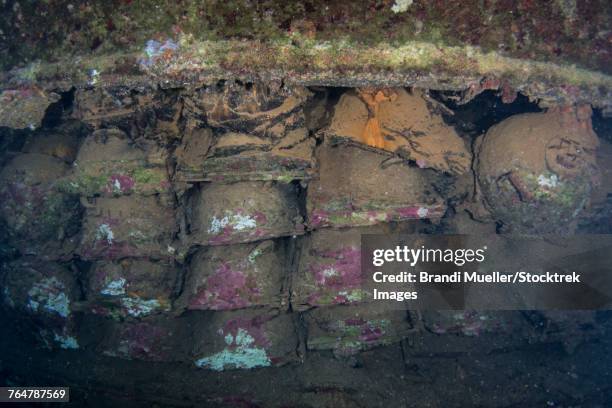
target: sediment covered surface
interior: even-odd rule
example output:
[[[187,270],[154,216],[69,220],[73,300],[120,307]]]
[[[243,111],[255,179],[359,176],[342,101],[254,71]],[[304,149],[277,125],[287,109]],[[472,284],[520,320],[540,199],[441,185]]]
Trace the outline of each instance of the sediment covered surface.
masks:
[[[512,102],[490,90],[464,105],[458,104],[458,93],[412,88],[309,88],[278,83],[223,81],[199,88],[89,87],[62,93],[40,119],[40,128],[2,128],[0,189],[3,325],[9,329],[3,339],[2,375],[9,384],[52,384],[73,386],[74,401],[92,406],[123,404],[175,406],[326,406],[605,405],[610,396],[609,360],[610,314],[602,312],[435,312],[399,311],[368,302],[361,276],[360,235],[366,233],[453,233],[476,234],[521,231],[609,232],[611,208],[607,202],[610,137],[602,111],[585,105],[542,108],[520,95]]]

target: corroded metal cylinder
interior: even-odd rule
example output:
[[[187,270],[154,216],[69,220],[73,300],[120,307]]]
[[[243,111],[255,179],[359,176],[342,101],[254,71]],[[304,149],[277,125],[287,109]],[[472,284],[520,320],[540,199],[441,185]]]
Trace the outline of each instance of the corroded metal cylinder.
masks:
[[[599,174],[595,155],[599,142],[591,127],[590,106],[579,108],[556,109],[543,113],[531,113],[514,116],[491,128],[484,137],[479,148],[476,168],[478,181],[484,197],[484,201],[494,217],[516,232],[538,233],[571,232],[575,229],[575,218],[587,205],[592,191],[598,182]]]

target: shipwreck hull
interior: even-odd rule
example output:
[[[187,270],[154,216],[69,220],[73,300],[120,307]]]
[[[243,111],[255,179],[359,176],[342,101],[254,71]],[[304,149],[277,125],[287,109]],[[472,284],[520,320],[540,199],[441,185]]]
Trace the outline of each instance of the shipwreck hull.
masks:
[[[506,405],[606,405],[612,392],[608,356],[612,354],[612,316],[607,312],[397,311],[364,301],[368,292],[361,275],[361,234],[477,234],[516,232],[611,233],[612,79],[610,68],[610,9],[602,2],[548,2],[536,11],[530,1],[513,8],[476,2],[356,2],[344,5],[308,2],[292,8],[282,2],[230,1],[179,9],[172,3],[124,2],[81,6],[48,1],[35,10],[32,2],[13,3],[1,21],[0,100],[0,268],[3,327],[11,328],[0,338],[2,384],[69,385],[75,404],[98,406],[327,407],[496,405],[500,390],[486,382],[508,382]],[[147,27],[141,15],[150,18],[154,8],[166,17]],[[35,25],[62,15],[66,25]],[[556,381],[549,370],[567,373],[570,379]],[[535,384],[524,385],[528,373]]]

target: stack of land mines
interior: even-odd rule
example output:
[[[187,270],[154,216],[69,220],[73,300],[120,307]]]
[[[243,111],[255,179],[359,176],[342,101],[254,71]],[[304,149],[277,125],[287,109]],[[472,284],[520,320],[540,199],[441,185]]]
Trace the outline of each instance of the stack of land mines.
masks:
[[[572,232],[593,215],[603,188],[602,165],[596,158],[602,143],[592,130],[589,106],[557,107],[540,112],[515,115],[490,128],[473,142],[443,120],[449,109],[418,88],[348,88],[335,100],[327,89],[290,88],[276,84],[226,82],[189,91],[131,90],[121,87],[76,89],[71,110],[57,125],[33,131],[13,156],[4,158],[0,178],[0,211],[8,249],[2,273],[4,306],[15,316],[26,317],[33,323],[23,330],[45,347],[80,351],[84,349],[117,359],[190,363],[191,367],[217,371],[300,364],[314,352],[329,350],[340,359],[380,346],[389,346],[417,333],[459,334],[503,331],[507,334],[538,330],[531,321],[517,314],[476,313],[458,321],[453,313],[392,311],[379,304],[369,304],[361,289],[360,238],[363,233],[404,233],[446,231],[457,233],[494,232],[497,225],[511,232]],[[594,318],[589,313],[576,317],[575,327]]]

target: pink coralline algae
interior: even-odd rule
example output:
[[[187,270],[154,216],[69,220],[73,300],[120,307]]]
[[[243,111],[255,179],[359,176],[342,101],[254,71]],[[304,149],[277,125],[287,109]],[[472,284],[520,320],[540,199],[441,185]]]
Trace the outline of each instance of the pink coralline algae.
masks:
[[[254,218],[258,225],[264,225],[267,223],[267,219],[266,215],[262,212],[258,211],[255,211],[253,214],[253,218]]]
[[[198,293],[190,303],[189,308],[194,309],[229,310],[242,308],[250,306],[258,299],[261,293],[253,276],[247,275],[240,271],[232,269],[228,263],[223,263],[216,271],[213,275],[207,278],[204,287],[200,289]]]
[[[361,270],[361,255],[360,250],[352,247],[345,247],[339,250],[326,252],[317,255],[327,261],[330,259],[335,260],[331,263],[328,262],[315,264],[310,267],[310,273],[313,278],[317,290],[308,297],[308,303],[313,305],[354,303],[361,300],[361,292],[360,287],[362,283]]]
[[[404,218],[414,219],[419,218],[427,218],[431,216],[434,212],[437,213],[437,209],[432,209],[428,207],[422,206],[414,206],[410,207],[405,207],[396,209],[397,214],[401,217]],[[435,214],[439,216],[441,214]]]
[[[382,327],[377,326],[366,321],[361,320],[358,324],[361,328],[361,332],[359,336],[359,340],[367,343],[377,342],[380,338],[384,336],[384,332]],[[347,321],[347,325],[349,324]]]
[[[108,194],[125,194],[129,193],[133,190],[135,185],[135,181],[129,176],[120,174],[113,174],[109,179],[108,183],[104,190]]]
[[[355,354],[362,350],[378,345],[384,344],[387,340],[388,334],[387,329],[390,323],[385,319],[380,319],[368,320],[358,317],[339,321],[334,326],[332,330],[338,334],[334,348],[334,354],[340,356],[350,356]]]
[[[336,260],[331,264],[320,264],[311,266],[311,273],[318,285],[324,287],[336,289],[345,289],[357,287],[361,285],[361,255],[360,250],[352,247],[346,247],[336,251],[332,251],[319,255],[323,258]]]
[[[329,216],[328,212],[318,209],[314,209],[310,215],[310,223],[312,228],[316,228],[323,225],[327,220]]]

